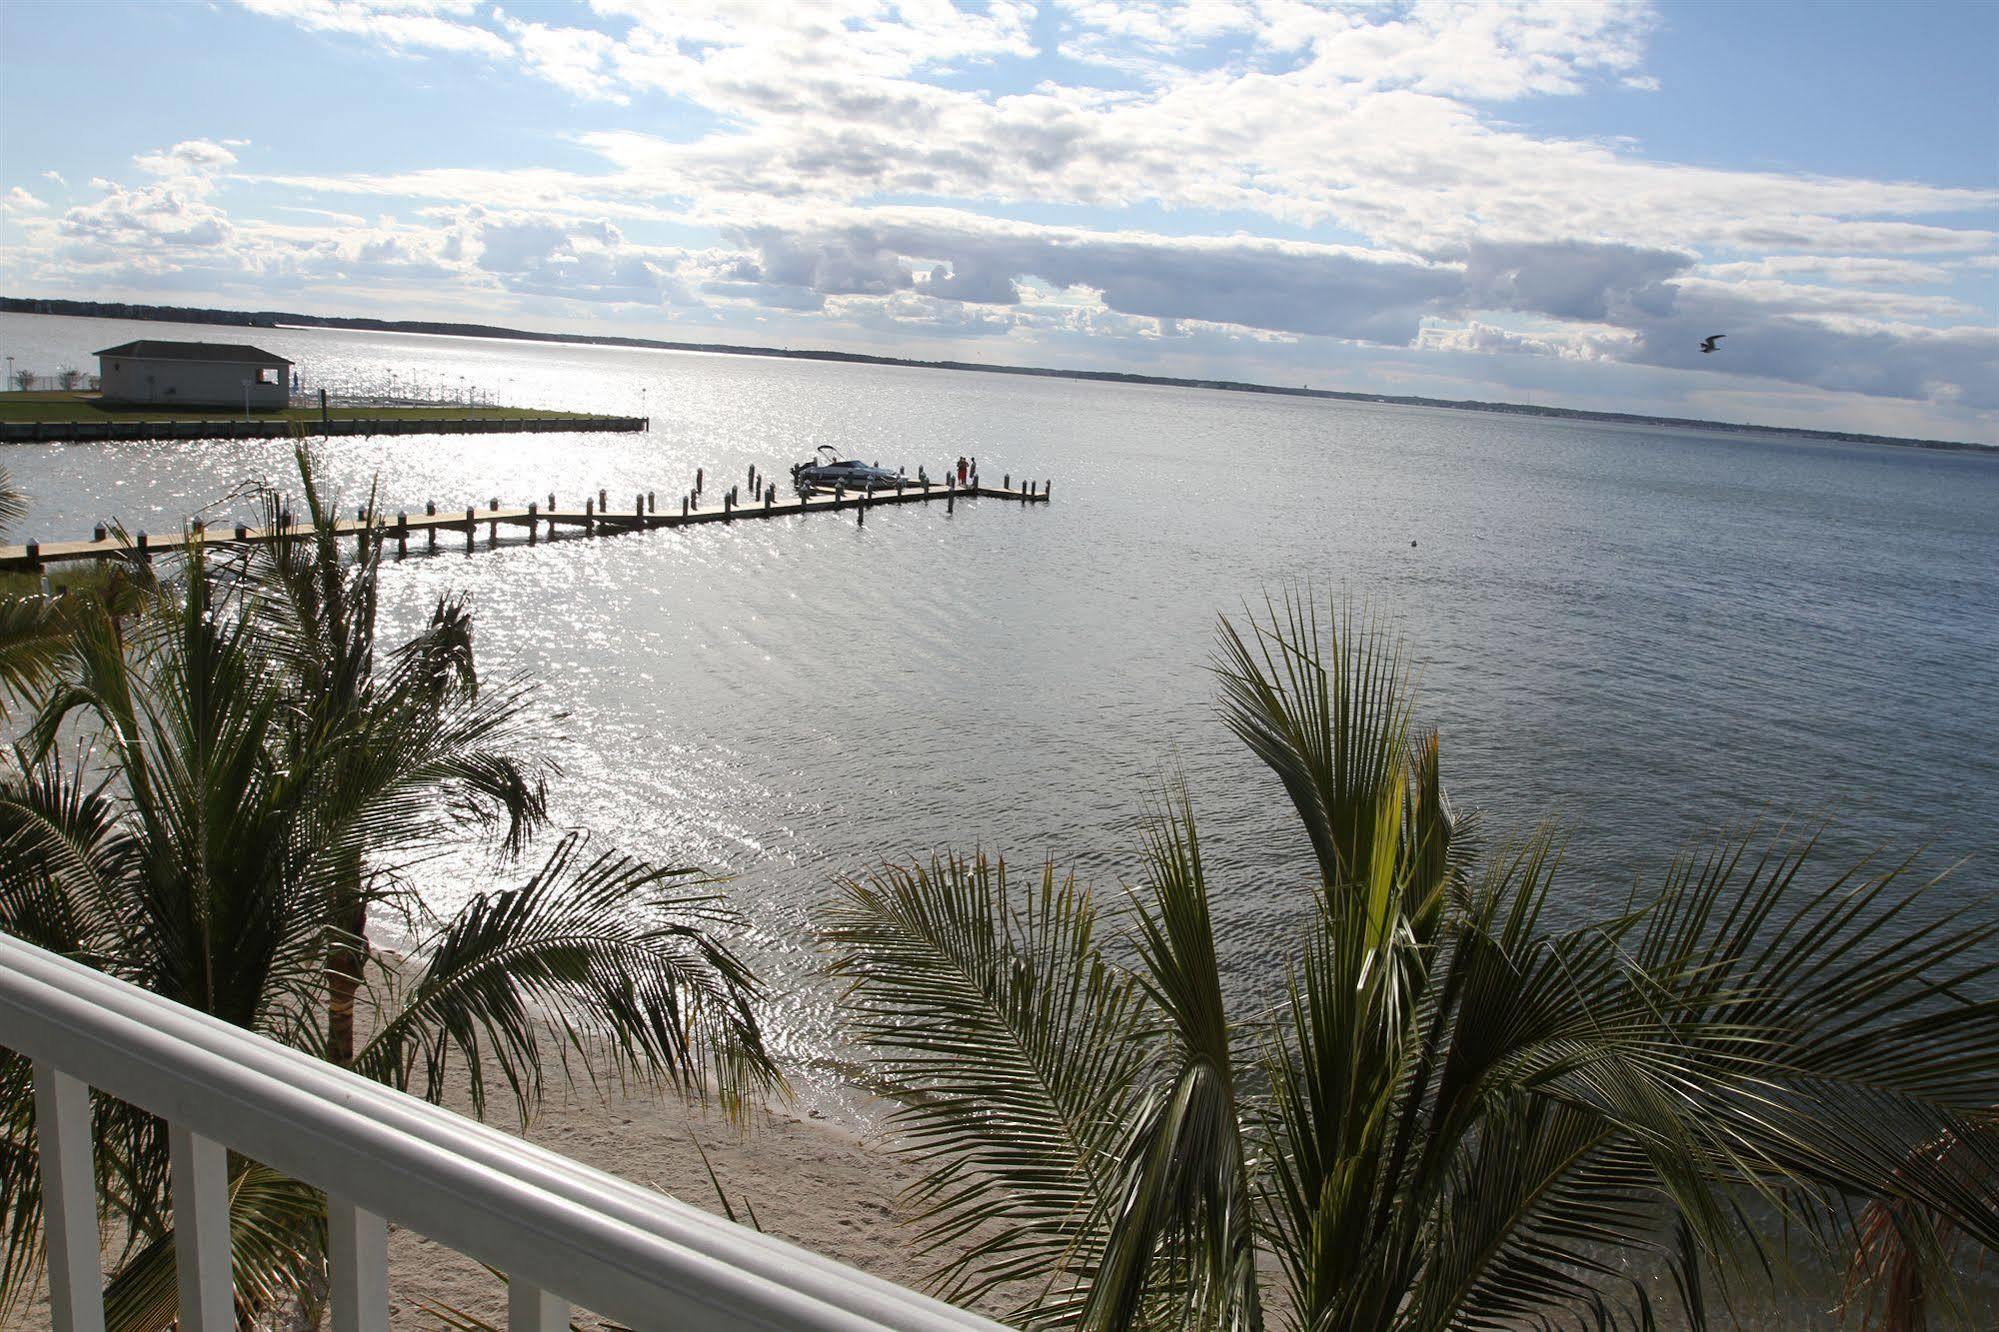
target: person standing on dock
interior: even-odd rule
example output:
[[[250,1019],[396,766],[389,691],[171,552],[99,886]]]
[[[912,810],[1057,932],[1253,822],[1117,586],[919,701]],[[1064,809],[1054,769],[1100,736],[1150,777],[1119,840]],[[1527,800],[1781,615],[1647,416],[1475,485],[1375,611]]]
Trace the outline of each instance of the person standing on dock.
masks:
[[[965,456],[960,455],[957,460],[957,476],[958,482],[961,487],[965,484],[968,474],[968,463]]]

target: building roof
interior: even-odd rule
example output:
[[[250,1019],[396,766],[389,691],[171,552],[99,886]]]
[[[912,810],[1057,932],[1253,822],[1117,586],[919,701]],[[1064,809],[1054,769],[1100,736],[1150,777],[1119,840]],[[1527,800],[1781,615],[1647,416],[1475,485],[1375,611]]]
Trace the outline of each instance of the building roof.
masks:
[[[293,362],[249,345],[155,340],[137,340],[96,352],[97,357],[120,356],[132,359],[215,362],[264,366],[289,366]]]

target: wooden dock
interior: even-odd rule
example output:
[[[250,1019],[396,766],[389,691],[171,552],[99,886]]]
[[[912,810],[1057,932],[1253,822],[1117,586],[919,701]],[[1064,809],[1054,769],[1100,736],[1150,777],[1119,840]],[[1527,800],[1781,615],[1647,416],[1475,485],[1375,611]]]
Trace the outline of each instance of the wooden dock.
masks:
[[[981,498],[1025,504],[1048,503],[1050,482],[1022,482],[1016,487],[1010,478],[1001,486],[907,482],[892,491],[821,493],[779,499],[768,486],[764,497],[741,500],[736,489],[707,496],[694,492],[672,498],[662,511],[652,491],[616,503],[605,490],[586,498],[583,509],[558,508],[554,501],[502,508],[495,497],[483,504],[441,511],[432,503],[423,514],[396,513],[337,520],[337,531],[344,536],[376,531],[399,558],[459,543],[468,555],[475,549],[483,526],[488,548],[498,543],[501,528],[524,528],[526,545],[556,539],[558,529],[566,529],[566,537],[608,535],[702,523],[748,521],[852,510],[862,526],[871,508],[912,503],[942,503],[949,512],[959,500]],[[292,523],[271,528],[191,526],[173,537],[114,533],[100,527],[92,539],[0,546],[0,570],[31,570],[56,562],[112,558],[148,560],[155,555],[303,539],[314,534],[309,523]]]

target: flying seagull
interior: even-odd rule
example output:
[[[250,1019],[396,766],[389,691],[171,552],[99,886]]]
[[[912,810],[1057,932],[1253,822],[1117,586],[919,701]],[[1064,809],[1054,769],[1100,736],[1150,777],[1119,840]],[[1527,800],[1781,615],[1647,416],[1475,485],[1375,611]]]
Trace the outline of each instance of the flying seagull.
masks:
[[[1726,335],[1717,334],[1708,337],[1701,342],[1700,349],[1703,354],[1710,354],[1718,350],[1717,344]]]

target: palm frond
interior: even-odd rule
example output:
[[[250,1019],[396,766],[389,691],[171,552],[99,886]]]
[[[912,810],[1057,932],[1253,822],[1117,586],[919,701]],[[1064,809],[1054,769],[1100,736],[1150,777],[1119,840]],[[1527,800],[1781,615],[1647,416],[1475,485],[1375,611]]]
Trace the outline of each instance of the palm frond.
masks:
[[[444,1092],[453,1055],[461,1061],[476,1108],[484,1110],[488,1076],[496,1068],[524,1116],[539,1098],[548,1055],[606,1049],[620,1075],[666,1080],[689,1094],[701,1094],[709,1082],[732,1112],[780,1085],[758,1024],[759,984],[718,934],[736,919],[693,870],[656,867],[614,852],[588,857],[581,834],[563,837],[538,872],[522,887],[477,895],[423,949],[421,971],[385,1008],[379,1029],[354,1058],[356,1071],[434,1100]],[[545,1033],[550,1027],[559,1039],[551,1051]],[[690,891],[672,886],[693,879]]]
[[[1265,619],[1250,618],[1247,635],[1225,618],[1220,624],[1221,650],[1215,663],[1227,726],[1278,776],[1318,860],[1322,882],[1329,893],[1361,876],[1372,857],[1382,790],[1405,781],[1405,758],[1411,703],[1404,652],[1381,632],[1338,607],[1323,621],[1305,592],[1293,590],[1278,605],[1267,603]]]
[[[891,1122],[904,1148],[927,1168],[913,1195],[926,1211],[925,1246],[963,1245],[938,1282],[947,1299],[974,1299],[1014,1281],[1040,1285],[1014,1315],[1029,1323],[1046,1318],[1088,1280],[1099,1261],[1114,1167],[1153,1057],[1148,1033],[1156,1021],[1135,981],[1105,958],[1097,942],[1098,908],[1083,887],[1046,866],[1023,890],[1004,866],[982,857],[886,867],[864,879],[843,881],[824,936],[838,950],[832,972],[849,983],[843,1002],[855,1033],[874,1055],[870,1071],[898,1104]]]
[[[1255,1226],[1230,1021],[1223,997],[1205,877],[1192,805],[1183,789],[1146,824],[1147,889],[1133,911],[1145,989],[1159,1015],[1172,1081],[1153,1093],[1125,1148],[1104,1255],[1081,1315],[1082,1326],[1115,1330],[1133,1325],[1156,1292],[1164,1269],[1201,1325],[1259,1330],[1263,1322],[1256,1269]]]

